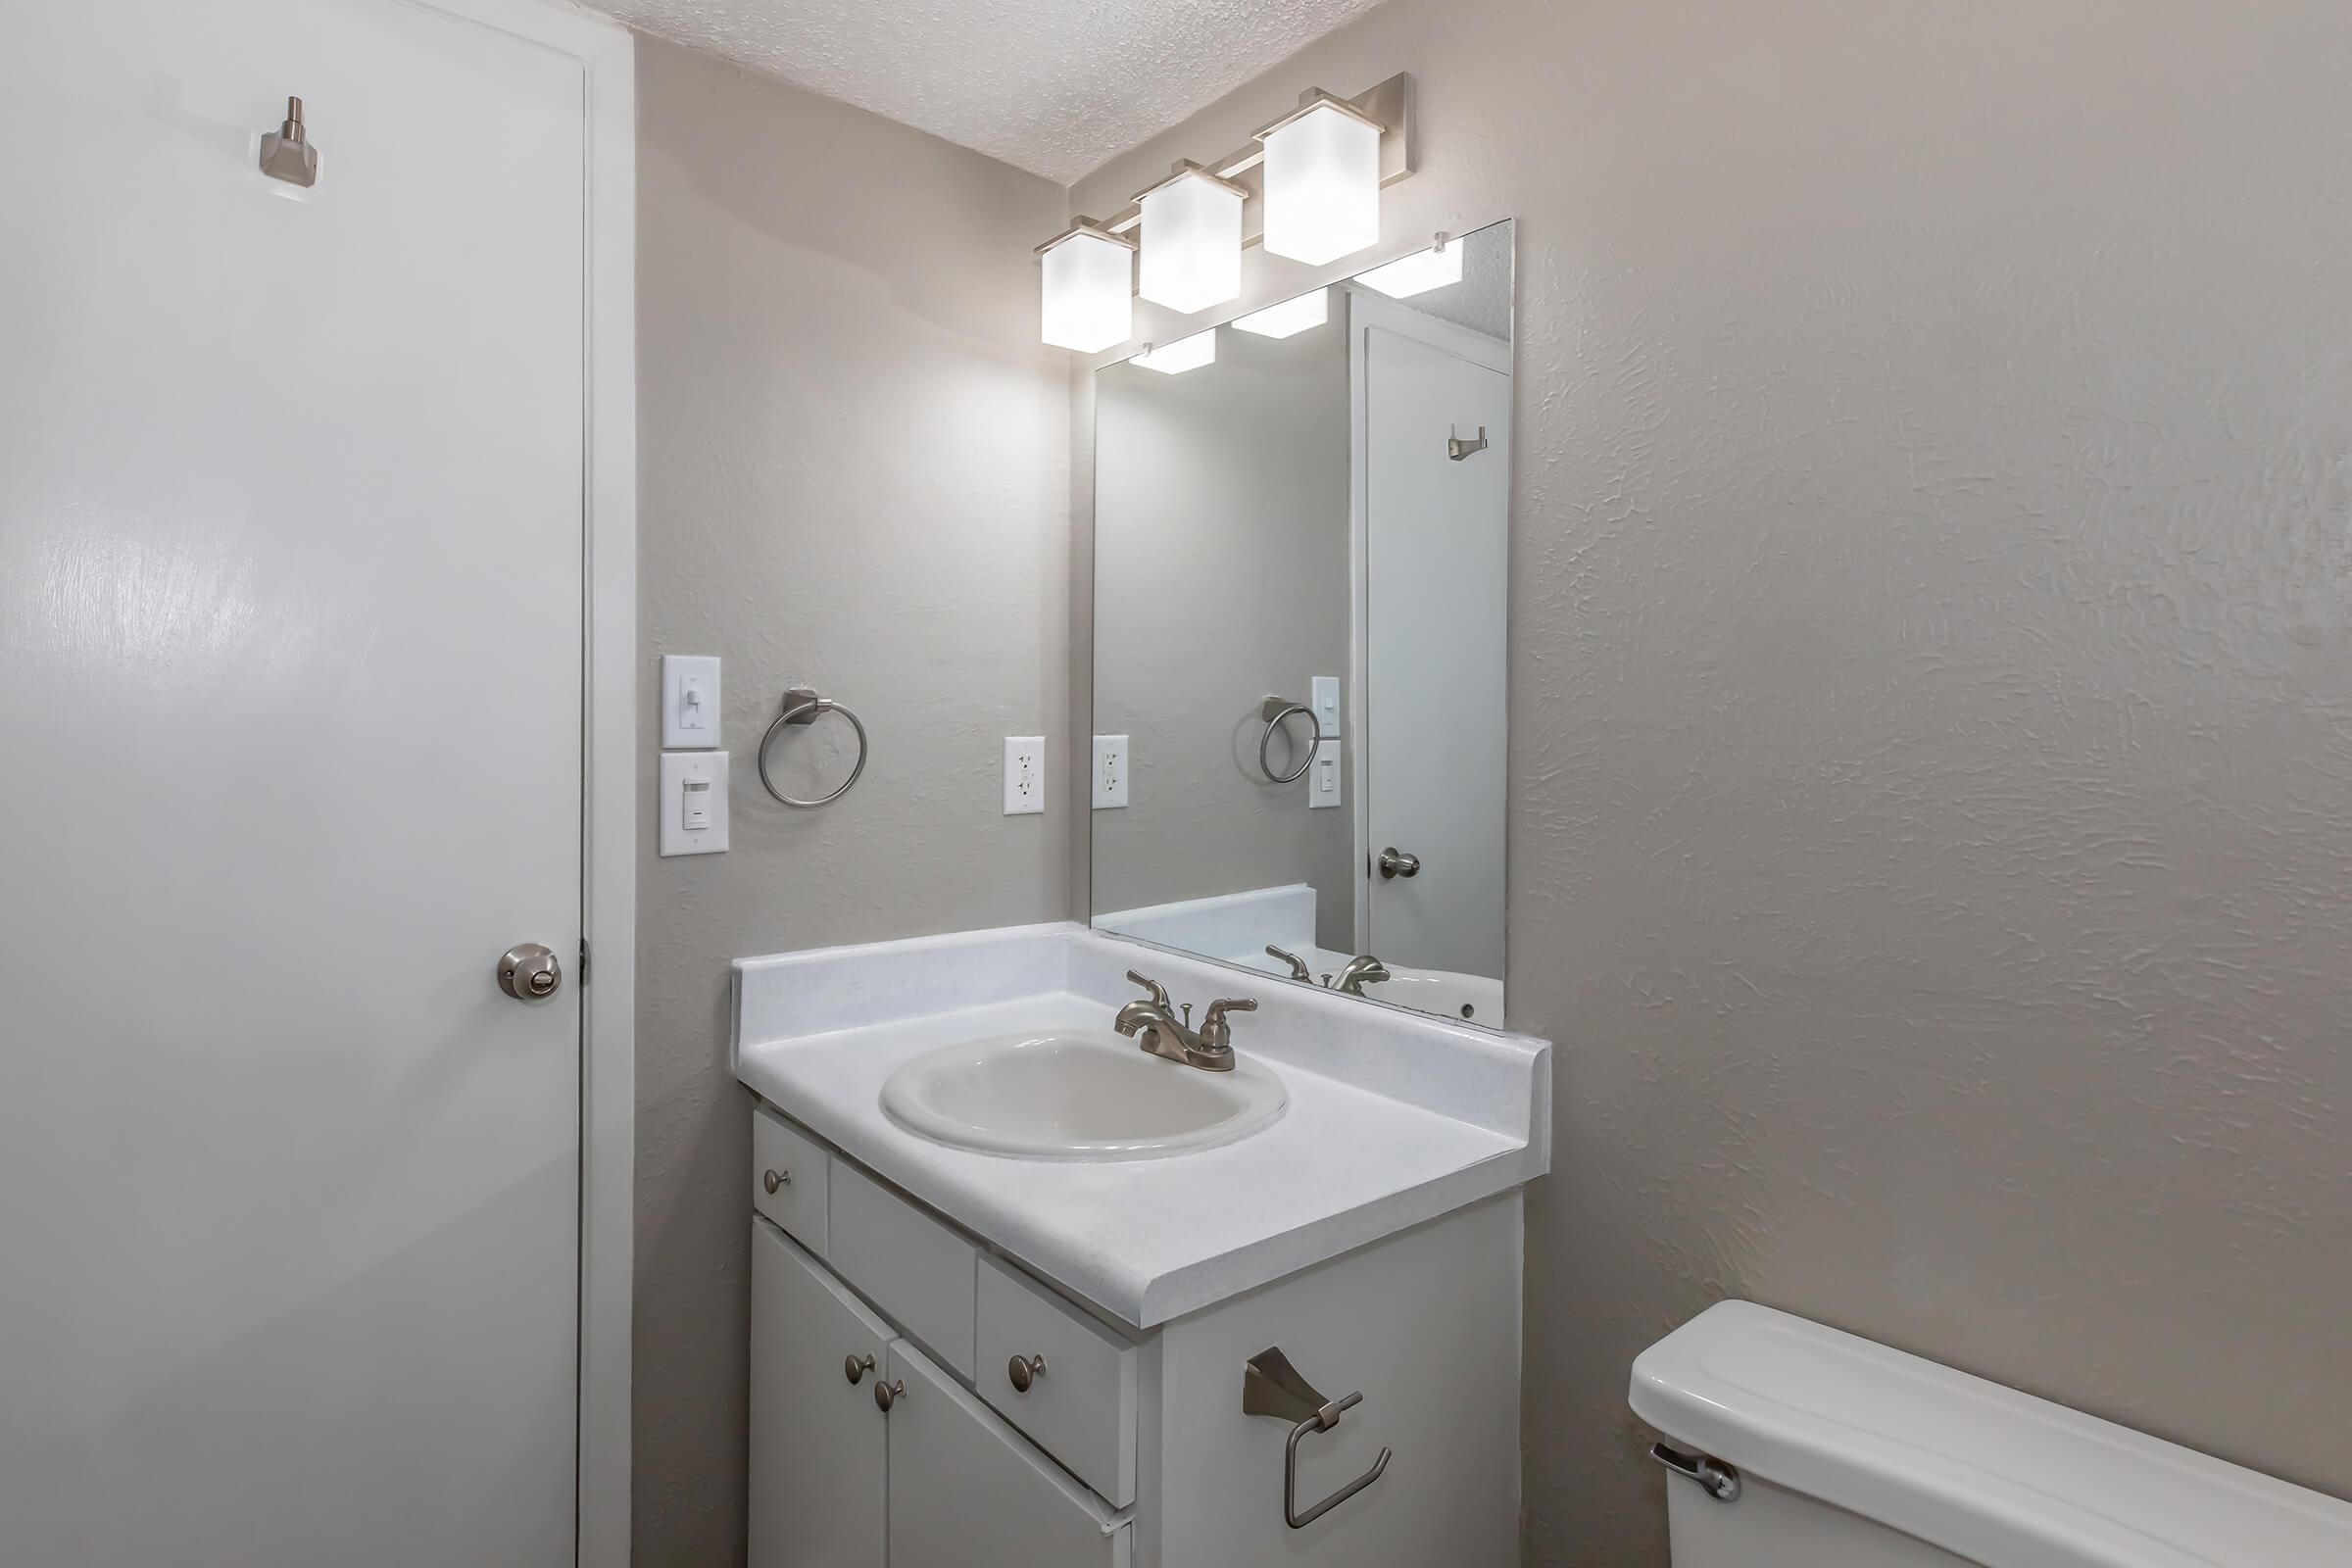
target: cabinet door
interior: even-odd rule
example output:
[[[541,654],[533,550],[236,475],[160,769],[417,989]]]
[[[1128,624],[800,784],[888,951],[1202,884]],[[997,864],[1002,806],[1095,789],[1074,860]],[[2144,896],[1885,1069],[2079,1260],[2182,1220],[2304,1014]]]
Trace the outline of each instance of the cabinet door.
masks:
[[[980,1564],[1017,1564],[1024,1568],[1128,1568],[1130,1544],[1127,1519],[1090,1494],[924,1356],[901,1340],[891,1346],[890,1367],[893,1384],[905,1386],[888,1415],[890,1568],[971,1568]]]
[[[872,1392],[889,1359],[890,1332],[818,1263],[765,1221],[754,1219],[751,1340],[749,1553],[750,1568],[879,1568],[884,1561],[887,1428]],[[874,1368],[853,1384],[846,1375],[845,1360],[872,1356]]]

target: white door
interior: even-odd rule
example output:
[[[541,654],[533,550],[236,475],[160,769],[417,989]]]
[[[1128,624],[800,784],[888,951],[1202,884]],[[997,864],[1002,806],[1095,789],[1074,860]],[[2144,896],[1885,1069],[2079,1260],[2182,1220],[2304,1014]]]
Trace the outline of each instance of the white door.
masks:
[[[1083,1490],[945,1373],[901,1340],[893,1344],[888,1361],[893,1387],[905,1391],[889,1410],[888,1546],[890,1568],[1128,1568],[1131,1531],[1106,1505]]]
[[[77,0],[10,8],[0,69],[0,1562],[54,1568],[554,1565],[573,1561],[580,1043],[584,79],[580,64],[513,35],[397,0]],[[307,197],[259,173],[254,142],[301,95],[323,173]],[[510,1001],[492,981],[500,953],[531,941],[561,956],[565,983],[544,1003]]]
[[[1382,325],[1363,328],[1366,359],[1364,820],[1369,927],[1363,947],[1388,963],[1503,978],[1510,375]],[[1383,877],[1377,860],[1388,848],[1420,859],[1416,875]],[[1491,445],[1456,462],[1448,456],[1448,436],[1474,437],[1482,425]]]
[[[884,1561],[887,1426],[872,1392],[887,1373],[891,1331],[817,1263],[764,1221],[753,1221],[753,1319],[750,1343],[749,1561],[751,1568],[879,1568]]]

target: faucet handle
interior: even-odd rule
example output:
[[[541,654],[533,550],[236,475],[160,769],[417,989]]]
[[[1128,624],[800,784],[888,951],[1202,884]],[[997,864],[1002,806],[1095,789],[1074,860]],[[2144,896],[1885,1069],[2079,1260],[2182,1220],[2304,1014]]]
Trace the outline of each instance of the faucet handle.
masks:
[[[1267,956],[1283,960],[1289,966],[1291,979],[1313,984],[1313,975],[1307,965],[1297,955],[1269,943],[1264,950]]]
[[[1231,1030],[1227,1017],[1228,1012],[1251,1012],[1258,1009],[1259,1004],[1252,998],[1215,1000],[1207,1006],[1198,1036],[1205,1050],[1229,1049]]]
[[[1133,983],[1145,989],[1152,1003],[1164,1010],[1172,1006],[1170,996],[1163,985],[1132,969],[1127,972],[1127,978]]]

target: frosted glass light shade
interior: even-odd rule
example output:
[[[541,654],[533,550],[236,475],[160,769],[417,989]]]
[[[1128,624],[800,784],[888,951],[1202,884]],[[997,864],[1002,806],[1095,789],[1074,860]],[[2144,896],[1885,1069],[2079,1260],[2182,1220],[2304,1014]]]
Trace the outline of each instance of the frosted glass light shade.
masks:
[[[1142,251],[1139,292],[1144,299],[1189,315],[1237,298],[1241,290],[1241,259],[1244,196],[1239,190],[1201,172],[1184,172],[1140,196]]]
[[[1325,323],[1328,318],[1328,288],[1316,290],[1235,319],[1232,324],[1238,329],[1270,338],[1281,339]]]
[[[1083,353],[1100,352],[1132,336],[1132,282],[1134,251],[1129,245],[1081,227],[1050,244],[1042,254],[1042,336],[1044,343]]]
[[[1462,244],[1457,239],[1440,247],[1415,253],[1360,274],[1356,281],[1394,298],[1405,298],[1439,287],[1459,282],[1462,276]]]
[[[1314,106],[1263,133],[1264,248],[1271,253],[1312,265],[1322,265],[1373,245],[1379,240],[1380,128],[1329,103]]]
[[[1213,364],[1216,357],[1215,350],[1216,330],[1211,328],[1135,357],[1132,363],[1140,367],[1172,375]]]

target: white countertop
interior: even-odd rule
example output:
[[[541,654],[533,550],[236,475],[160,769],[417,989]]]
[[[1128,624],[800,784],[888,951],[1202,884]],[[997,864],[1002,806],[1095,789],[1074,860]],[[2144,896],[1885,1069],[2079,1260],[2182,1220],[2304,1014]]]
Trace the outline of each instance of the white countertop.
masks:
[[[1548,1168],[1549,1045],[1540,1041],[1465,1028],[1279,981],[1238,980],[1233,969],[1141,948],[1071,925],[1054,924],[737,961],[735,1065],[739,1080],[793,1119],[1047,1280],[1140,1330],[1170,1320],[1540,1176]],[[1248,989],[1262,1008],[1236,1019],[1235,1046],[1282,1078],[1290,1102],[1274,1123],[1232,1144],[1161,1158],[1108,1162],[1027,1159],[949,1148],[899,1127],[878,1104],[884,1079],[908,1058],[964,1040],[1030,1029],[1100,1028],[1134,991],[1122,975],[1142,967],[1189,1002]]]

